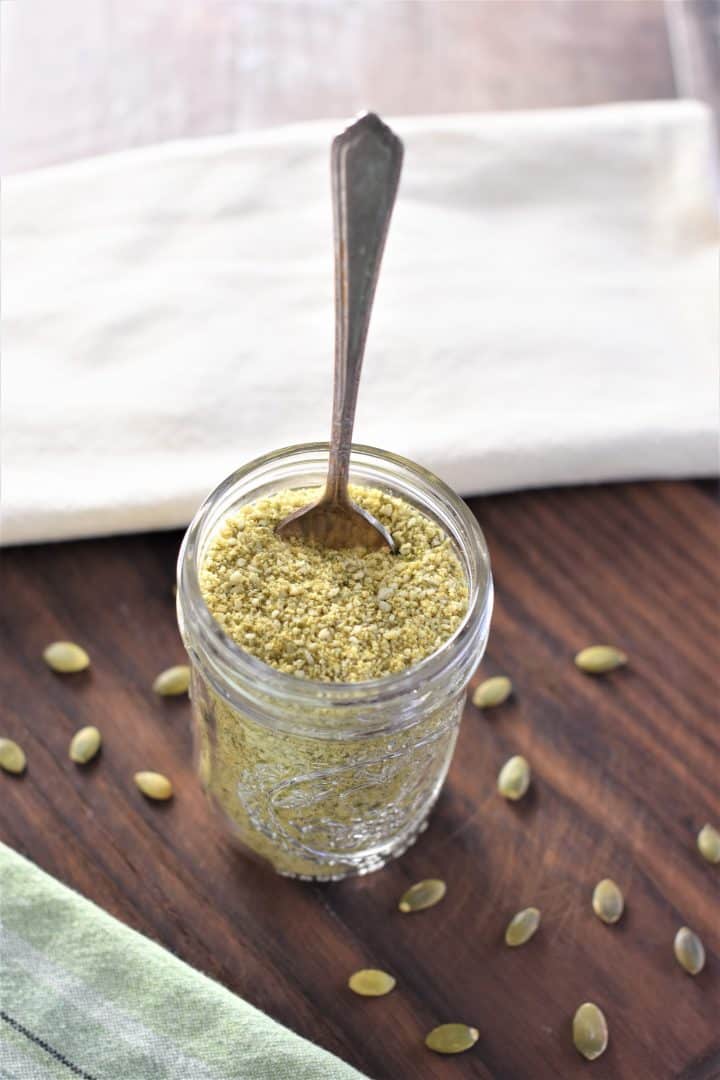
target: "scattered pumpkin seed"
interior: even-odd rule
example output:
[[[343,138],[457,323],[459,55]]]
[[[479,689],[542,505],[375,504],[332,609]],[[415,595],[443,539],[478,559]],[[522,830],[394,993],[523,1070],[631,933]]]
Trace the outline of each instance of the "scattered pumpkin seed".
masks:
[[[507,799],[514,801],[521,799],[527,791],[531,780],[531,772],[530,767],[526,759],[519,754],[510,758],[503,766],[498,776],[497,785],[499,793]]]
[[[589,1060],[594,1060],[603,1054],[608,1044],[608,1028],[604,1014],[595,1003],[585,1002],[577,1010],[573,1019],[573,1042],[579,1053]]]
[[[701,939],[687,927],[683,927],[678,930],[674,940],[674,951],[676,959],[686,972],[694,976],[703,970],[705,963],[705,950]]]
[[[375,969],[361,969],[350,976],[348,983],[349,988],[355,993],[362,996],[375,997],[384,996],[393,990],[396,984],[395,978],[388,973]]]
[[[134,781],[141,792],[147,797],[154,800],[166,800],[171,798],[173,794],[173,790],[172,785],[169,779],[163,775],[152,771],[142,771],[134,774]]]
[[[47,646],[43,652],[43,658],[50,668],[57,673],[76,673],[87,669],[90,663],[89,657],[86,651],[74,642],[58,641]]]
[[[507,700],[513,691],[512,681],[507,676],[497,676],[488,679],[481,683],[475,690],[472,697],[472,704],[479,708],[487,708],[499,706]]]
[[[99,751],[102,740],[100,731],[95,726],[86,726],[76,732],[71,741],[69,751],[69,756],[72,761],[78,764],[85,764],[91,761]]]
[[[0,738],[0,768],[9,773],[20,775],[26,769],[26,757],[24,752],[20,746],[13,740],[6,738]]]
[[[448,1023],[436,1027],[426,1036],[425,1045],[434,1052],[444,1054],[454,1054],[463,1052],[473,1047],[479,1038],[479,1033],[477,1029],[460,1023]]]
[[[705,859],[710,862],[715,864],[720,863],[720,832],[711,825],[707,823],[700,831],[697,838],[697,845],[700,852]]]
[[[423,910],[431,907],[438,903],[446,895],[446,885],[444,881],[437,879],[427,879],[413,885],[404,893],[399,902],[398,907],[401,912],[408,913]]]
[[[515,947],[523,945],[532,938],[540,925],[541,914],[538,908],[530,907],[520,911],[510,920],[505,933],[505,941],[508,946]]]
[[[605,674],[627,663],[628,657],[620,650],[613,646],[607,645],[594,645],[583,649],[574,657],[576,666],[586,673],[595,674]]]
[[[173,696],[187,693],[190,681],[190,668],[186,665],[177,665],[162,671],[153,682],[153,691],[161,696]]]
[[[616,923],[623,914],[624,906],[623,894],[617,884],[611,879],[604,879],[596,885],[593,893],[592,902],[593,910],[600,920],[608,924]]]

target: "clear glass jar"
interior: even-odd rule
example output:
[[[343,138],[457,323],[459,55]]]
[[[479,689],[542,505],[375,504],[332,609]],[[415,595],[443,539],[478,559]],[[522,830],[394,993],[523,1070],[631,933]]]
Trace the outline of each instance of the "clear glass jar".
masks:
[[[372,871],[406,850],[423,829],[447,773],[456,740],[467,684],[485,650],[492,607],[493,590],[488,553],[482,533],[467,506],[437,477],[412,462],[377,449],[353,445],[350,482],[380,488],[413,504],[439,523],[451,537],[466,574],[469,594],[467,613],[454,635],[435,653],[399,674],[361,683],[329,683],[302,679],[280,672],[242,650],[215,622],[201,594],[199,576],[209,541],[226,517],[244,504],[284,489],[323,485],[329,446],[317,443],[283,449],[253,461],[223,481],[206,499],[188,528],[179,556],[177,604],[180,629],[192,668],[191,688],[196,766],[205,791],[243,847],[270,862],[279,873],[307,879],[332,879]]]

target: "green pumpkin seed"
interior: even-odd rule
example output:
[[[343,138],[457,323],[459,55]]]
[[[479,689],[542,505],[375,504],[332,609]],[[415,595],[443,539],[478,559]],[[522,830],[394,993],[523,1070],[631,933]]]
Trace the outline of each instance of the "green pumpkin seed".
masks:
[[[162,696],[171,696],[184,694],[188,692],[190,680],[190,668],[186,665],[179,665],[167,669],[160,673],[153,682],[153,691]]]
[[[622,915],[624,908],[624,899],[621,890],[612,879],[604,879],[595,886],[592,899],[592,906],[595,913],[602,921],[608,924],[616,923]]]
[[[705,859],[710,862],[715,864],[720,863],[720,832],[708,823],[700,831],[697,838],[697,845],[700,852]]]
[[[436,1027],[426,1036],[425,1045],[434,1052],[444,1054],[457,1054],[472,1048],[480,1037],[477,1029],[460,1023],[448,1023]]]
[[[173,790],[172,785],[169,779],[163,775],[152,771],[143,771],[135,774],[134,781],[141,792],[147,797],[154,800],[166,800],[171,798],[173,794]]]
[[[362,996],[375,997],[384,996],[393,990],[396,984],[395,978],[387,973],[376,969],[361,969],[349,977],[348,984],[349,988],[355,993]]]
[[[508,946],[515,947],[523,945],[532,938],[540,925],[541,914],[538,908],[530,907],[522,910],[513,916],[506,929],[505,936],[505,941]]]
[[[72,642],[58,641],[47,646],[43,652],[43,658],[50,668],[57,673],[76,673],[87,669],[90,663],[89,656],[83,648]]]
[[[91,761],[99,751],[102,740],[100,731],[95,726],[86,726],[77,731],[71,741],[69,751],[70,760],[78,764],[85,764]]]
[[[604,1015],[597,1005],[588,1002],[581,1005],[577,1010],[573,1019],[573,1042],[579,1053],[589,1060],[594,1060],[603,1054],[608,1044],[608,1029],[606,1020]]]
[[[507,676],[496,676],[482,682],[475,690],[472,697],[472,704],[479,708],[487,708],[499,706],[507,700],[513,691],[512,681]]]
[[[431,907],[438,903],[446,894],[446,885],[442,880],[434,879],[427,879],[413,885],[404,893],[399,902],[398,907],[401,912],[408,913],[423,910]]]
[[[22,773],[26,767],[26,757],[24,752],[20,746],[13,740],[6,738],[0,738],[0,768],[6,772],[18,775]]]
[[[578,652],[574,659],[576,666],[586,673],[595,674],[605,674],[627,663],[628,657],[616,647],[608,645],[592,645]]]
[[[682,927],[677,933],[674,940],[674,953],[679,964],[691,975],[695,975],[702,971],[705,964],[705,950],[701,939],[687,927]]]
[[[518,755],[510,758],[503,766],[498,776],[497,785],[499,793],[505,798],[514,801],[521,799],[527,791],[531,780],[531,772],[529,764],[524,757]]]

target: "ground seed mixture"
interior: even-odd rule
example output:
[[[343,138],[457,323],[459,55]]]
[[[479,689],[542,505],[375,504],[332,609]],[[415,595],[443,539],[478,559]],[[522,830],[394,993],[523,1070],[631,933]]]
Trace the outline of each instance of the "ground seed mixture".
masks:
[[[241,647],[282,672],[329,682],[356,682],[378,678],[402,671],[433,653],[455,632],[467,609],[468,595],[466,578],[451,542],[441,527],[404,500],[373,488],[350,486],[350,497],[387,527],[397,546],[396,554],[361,550],[332,550],[275,535],[275,527],[285,516],[319,498],[320,489],[299,489],[280,492],[244,506],[225,520],[209,546],[199,578],[203,596],[214,617]]]

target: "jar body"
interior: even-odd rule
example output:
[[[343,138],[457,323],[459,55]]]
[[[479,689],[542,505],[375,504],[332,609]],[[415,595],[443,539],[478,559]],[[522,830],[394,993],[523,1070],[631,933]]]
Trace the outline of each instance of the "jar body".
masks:
[[[457,634],[431,658],[396,676],[359,684],[324,684],[285,675],[243,652],[212,620],[197,594],[197,576],[209,538],[229,512],[270,492],[322,482],[327,456],[325,445],[292,448],[258,460],[226,481],[208,499],[189,528],[179,562],[178,611],[181,631],[191,662],[195,762],[202,786],[237,841],[286,876],[333,879],[374,870],[406,849],[423,829],[447,773],[458,732],[467,682],[485,649],[492,602],[492,586],[484,541],[466,507],[437,479],[409,462],[366,448],[353,448],[351,482],[378,487],[412,501],[424,512],[438,519],[450,534],[469,578],[469,613]],[[452,505],[446,516],[442,505],[449,499]]]

